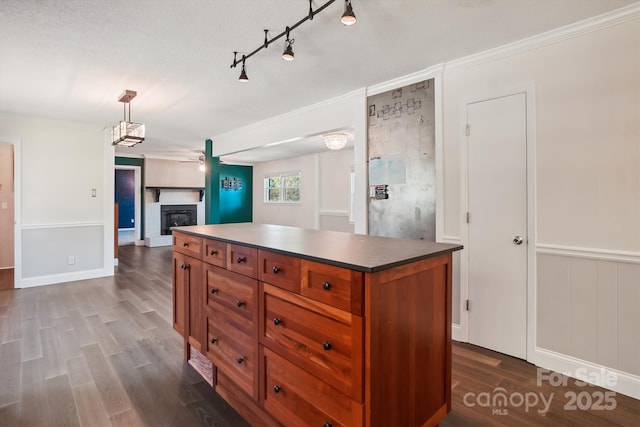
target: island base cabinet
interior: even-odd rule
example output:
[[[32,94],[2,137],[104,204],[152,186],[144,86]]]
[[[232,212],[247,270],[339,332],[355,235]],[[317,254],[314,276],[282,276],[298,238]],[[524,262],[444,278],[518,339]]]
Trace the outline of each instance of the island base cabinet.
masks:
[[[326,232],[260,224],[225,224],[174,228],[173,283],[174,287],[173,326],[185,339],[185,359],[197,359],[206,369],[199,370],[220,395],[253,427],[435,427],[451,409],[452,252],[462,246]],[[349,248],[341,252],[339,263],[330,248]]]

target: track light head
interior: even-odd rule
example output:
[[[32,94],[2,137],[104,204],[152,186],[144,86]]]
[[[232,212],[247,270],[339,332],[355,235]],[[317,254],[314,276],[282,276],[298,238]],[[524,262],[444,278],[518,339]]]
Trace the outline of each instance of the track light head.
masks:
[[[294,53],[292,48],[292,44],[293,44],[295,40],[294,39],[290,39],[290,28],[287,26],[285,30],[286,35],[285,48],[285,49],[282,55],[282,59],[286,61],[293,61],[294,59]]]
[[[239,81],[244,83],[249,81],[248,77],[246,73],[245,64],[245,59],[246,59],[243,55],[242,64],[242,68],[241,73],[239,77]]]
[[[341,18],[341,21],[343,25],[348,26],[355,24],[357,20],[355,15],[351,4],[351,0],[345,0],[345,10]]]
[[[286,42],[285,49],[282,55],[282,59],[286,61],[293,61],[294,59],[294,53],[292,47],[294,40],[289,40],[289,38]]]

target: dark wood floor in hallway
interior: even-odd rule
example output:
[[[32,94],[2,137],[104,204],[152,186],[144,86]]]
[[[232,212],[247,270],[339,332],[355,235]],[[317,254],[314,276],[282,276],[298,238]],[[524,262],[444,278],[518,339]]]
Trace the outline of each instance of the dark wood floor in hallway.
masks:
[[[172,328],[171,247],[153,248],[126,246],[120,248],[120,264],[114,277],[17,290],[0,291],[0,426],[177,426],[199,426],[242,427],[247,425],[182,358],[182,339]],[[547,381],[538,386],[536,368],[529,363],[465,344],[453,344],[453,410],[439,426],[443,427],[460,426],[637,426],[640,422],[640,401],[618,394],[601,403],[605,407],[616,406],[611,410],[581,409],[588,395],[594,402],[605,390],[594,387],[579,387],[573,379],[566,379],[566,386],[554,386]],[[502,388],[507,399],[506,405],[497,406],[498,400]],[[581,397],[573,411],[570,403],[571,393]]]

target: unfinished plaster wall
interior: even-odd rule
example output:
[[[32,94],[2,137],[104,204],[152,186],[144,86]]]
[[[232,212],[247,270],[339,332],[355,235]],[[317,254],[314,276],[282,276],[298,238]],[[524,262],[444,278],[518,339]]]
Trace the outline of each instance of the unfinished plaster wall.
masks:
[[[435,178],[435,112],[433,80],[427,80],[380,94],[368,97],[368,128],[369,196],[368,210],[369,218],[369,234],[373,235],[431,241],[435,241]],[[384,193],[386,185],[387,199]]]

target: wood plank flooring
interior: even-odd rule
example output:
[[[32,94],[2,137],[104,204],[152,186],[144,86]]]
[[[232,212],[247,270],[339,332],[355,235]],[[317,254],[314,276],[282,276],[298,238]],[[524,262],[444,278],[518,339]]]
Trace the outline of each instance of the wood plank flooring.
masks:
[[[218,426],[225,427],[248,426],[182,358],[182,338],[172,329],[171,248],[151,248],[126,246],[120,248],[120,264],[114,277],[24,289],[0,291],[0,426],[79,426],[83,427],[108,426]]]
[[[182,338],[171,328],[171,247],[155,248],[124,246],[119,251],[120,264],[114,277],[25,289],[0,291],[0,426],[106,426],[201,426],[244,427],[248,426],[182,358]],[[555,387],[545,381],[538,387],[536,368],[526,362],[466,344],[454,343],[452,410],[439,427],[468,426],[640,426],[640,401],[619,394],[611,396],[616,406],[614,410],[572,409],[570,403],[571,392],[583,399],[575,403],[584,405],[588,396],[592,401],[607,390],[589,386],[579,387],[574,380],[566,378],[567,386]],[[492,404],[502,387],[508,401],[502,406]],[[533,394],[538,396],[537,404],[527,409],[520,397],[533,403]],[[547,412],[541,398],[551,401]]]

